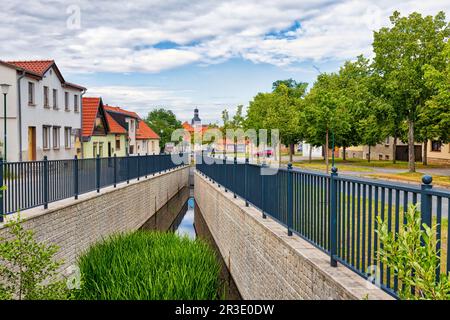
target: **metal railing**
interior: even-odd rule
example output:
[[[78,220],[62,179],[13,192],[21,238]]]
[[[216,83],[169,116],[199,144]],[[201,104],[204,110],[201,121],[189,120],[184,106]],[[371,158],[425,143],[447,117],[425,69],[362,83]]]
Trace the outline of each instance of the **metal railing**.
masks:
[[[72,197],[77,199],[80,194],[95,191],[100,192],[101,188],[112,186],[116,187],[118,183],[125,182],[129,183],[132,179],[138,179],[176,168],[185,164],[175,164],[172,160],[170,154],[162,154],[158,155],[143,155],[119,157],[81,159],[49,160],[45,156],[43,161],[12,162],[4,163],[0,158],[0,181],[3,181],[4,190],[0,194],[0,222],[3,222],[3,215],[40,206],[47,208],[49,203]]]
[[[440,264],[437,268],[437,275],[450,272],[450,250],[448,217],[450,213],[450,191],[433,189],[431,176],[424,176],[422,185],[418,186],[338,175],[336,167],[330,174],[293,169],[291,164],[286,168],[280,168],[267,175],[261,174],[262,170],[267,170],[267,166],[243,162],[228,158],[223,159],[213,158],[205,155],[202,160],[198,158],[196,169],[211,180],[224,187],[226,191],[243,198],[247,206],[250,204],[261,211],[263,218],[270,216],[286,227],[289,235],[296,234],[330,255],[331,265],[335,266],[340,262],[365,278],[376,279],[384,290],[395,297],[399,287],[399,282],[393,271],[380,262],[378,250],[381,244],[376,233],[376,220],[378,216],[388,223],[389,231],[399,231],[406,222],[406,211],[409,205],[419,203],[423,222],[430,226],[436,225],[437,248],[440,252]]]

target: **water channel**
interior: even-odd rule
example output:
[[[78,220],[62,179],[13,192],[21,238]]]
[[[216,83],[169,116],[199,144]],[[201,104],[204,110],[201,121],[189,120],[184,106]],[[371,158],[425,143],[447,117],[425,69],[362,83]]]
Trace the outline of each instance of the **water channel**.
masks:
[[[220,277],[223,284],[225,299],[230,300],[240,300],[241,297],[224,260],[221,255],[198,206],[196,205],[192,189],[186,187],[182,189],[163,206],[158,212],[145,222],[141,229],[148,230],[168,231],[177,233],[181,236],[185,235],[192,239],[200,238],[208,243],[214,250],[221,267],[221,272]]]

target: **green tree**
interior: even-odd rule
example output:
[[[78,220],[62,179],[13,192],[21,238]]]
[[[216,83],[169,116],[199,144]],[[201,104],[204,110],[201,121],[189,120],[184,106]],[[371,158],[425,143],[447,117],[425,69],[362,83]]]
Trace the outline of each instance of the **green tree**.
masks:
[[[440,58],[446,66],[442,71],[437,69],[431,65],[427,65],[424,67],[426,84],[435,93],[432,97],[426,104],[419,114],[419,121],[421,130],[427,129],[427,134],[426,138],[446,143],[450,142],[450,59],[450,42],[448,42],[445,47],[440,56]],[[426,156],[424,160],[426,161]]]
[[[394,112],[406,120],[408,125],[409,167],[410,172],[415,172],[414,142],[416,137],[415,127],[420,111],[426,104],[433,94],[433,90],[427,87],[424,75],[424,65],[429,65],[439,71],[446,67],[438,57],[445,44],[445,40],[450,36],[450,28],[446,20],[444,12],[439,12],[435,17],[431,16],[424,17],[420,14],[415,12],[407,17],[401,17],[400,13],[396,11],[390,18],[392,26],[383,28],[374,34],[373,48],[375,53],[374,66],[382,80],[380,83],[386,96],[390,98],[391,105],[395,107]]]
[[[171,137],[174,130],[182,128],[181,122],[177,119],[175,115],[171,110],[167,110],[163,108],[155,109],[150,112],[145,120],[148,125],[161,137],[159,143],[161,150],[164,150],[166,143],[171,141]]]
[[[40,243],[36,241],[32,230],[25,230],[22,225],[22,221],[19,214],[16,220],[12,220],[6,224],[7,231],[12,236],[8,238],[0,238],[0,300],[5,299],[32,300],[67,299],[70,295],[64,279],[58,278],[58,271],[63,262],[53,259],[59,248],[53,244]]]

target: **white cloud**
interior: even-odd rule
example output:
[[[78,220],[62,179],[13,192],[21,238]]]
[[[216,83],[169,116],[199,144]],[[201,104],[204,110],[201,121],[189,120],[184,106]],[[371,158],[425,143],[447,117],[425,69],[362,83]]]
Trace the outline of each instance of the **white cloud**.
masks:
[[[236,57],[242,57],[256,63],[267,63],[287,67],[295,62],[349,59],[361,53],[371,54],[372,30],[389,23],[388,17],[396,8],[406,15],[415,9],[425,14],[434,14],[441,10],[450,12],[450,0],[429,1],[415,0],[392,1],[346,0],[337,1],[323,0],[300,1],[296,0],[249,0],[244,2],[236,0],[220,1],[208,0],[124,1],[97,1],[79,0],[69,4],[54,0],[15,0],[2,4],[0,15],[0,40],[2,44],[2,59],[53,58],[66,70],[77,72],[131,72],[135,71],[157,72],[192,63],[215,63]],[[67,6],[76,4],[81,8],[81,29],[66,28]],[[172,42],[181,45],[174,48],[156,48],[152,46],[162,42]],[[279,33],[290,27],[295,22],[301,23],[300,29]]]

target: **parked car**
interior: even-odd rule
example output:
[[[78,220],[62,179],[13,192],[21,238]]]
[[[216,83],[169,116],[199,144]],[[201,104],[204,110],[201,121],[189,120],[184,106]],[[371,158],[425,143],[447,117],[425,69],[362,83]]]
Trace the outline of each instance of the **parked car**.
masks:
[[[265,150],[256,152],[255,155],[258,157],[272,157],[273,155],[273,149],[267,149]]]

